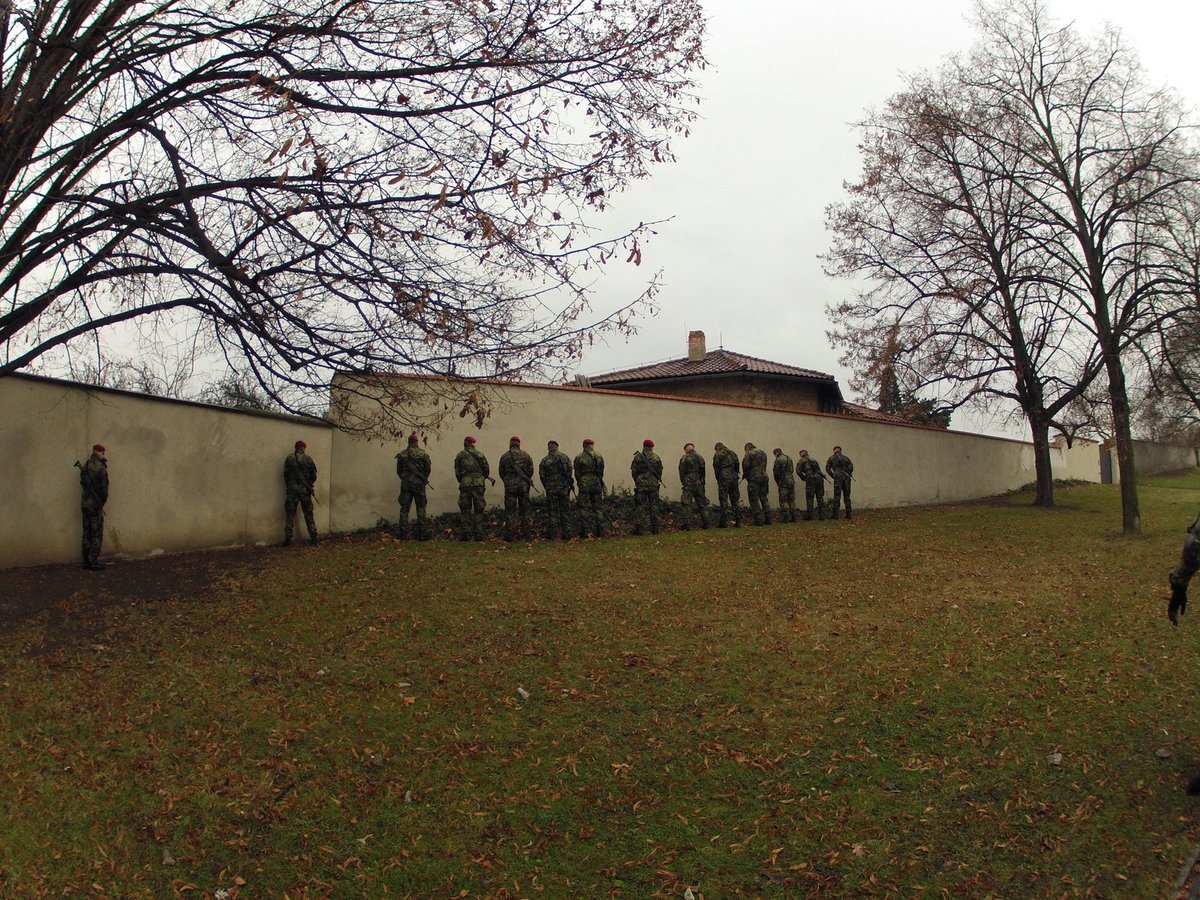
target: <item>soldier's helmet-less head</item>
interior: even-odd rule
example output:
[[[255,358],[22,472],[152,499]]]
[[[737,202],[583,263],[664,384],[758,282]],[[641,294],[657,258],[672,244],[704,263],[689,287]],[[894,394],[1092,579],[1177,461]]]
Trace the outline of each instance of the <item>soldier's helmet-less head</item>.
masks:
[[[751,442],[747,442],[743,448],[747,451],[754,449],[755,449],[755,445]]]
[[[695,444],[690,442],[684,445],[684,452],[689,452],[694,450]]]
[[[773,451],[773,456],[777,456],[781,455],[782,451],[781,448],[774,448]]]
[[[832,452],[835,453],[840,453],[842,449],[843,448],[839,445],[835,445]]]
[[[807,450],[801,450],[798,455],[802,458],[807,458],[809,454]]]

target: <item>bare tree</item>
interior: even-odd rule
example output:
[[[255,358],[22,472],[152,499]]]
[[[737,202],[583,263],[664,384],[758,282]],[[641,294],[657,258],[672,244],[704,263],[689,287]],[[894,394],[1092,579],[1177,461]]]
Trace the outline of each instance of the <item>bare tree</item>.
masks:
[[[1012,0],[977,6],[978,45],[968,57],[952,59],[936,81],[910,92],[917,99],[889,107],[913,141],[936,148],[918,163],[918,176],[936,179],[924,202],[893,230],[915,244],[885,277],[884,285],[914,280],[923,306],[920,317],[906,314],[915,346],[932,348],[919,370],[965,385],[966,396],[982,391],[1003,395],[997,384],[1007,381],[1029,419],[1039,448],[1054,417],[1035,418],[1037,410],[1062,409],[1082,394],[1100,366],[1106,378],[1122,483],[1123,530],[1140,531],[1128,393],[1122,356],[1156,329],[1163,299],[1189,290],[1168,225],[1177,219],[1199,170],[1178,105],[1169,91],[1149,89],[1135,59],[1112,30],[1093,41],[1081,40],[1071,28],[1054,25],[1039,0]],[[973,243],[974,254],[954,244],[946,265],[938,226],[948,219]],[[886,270],[859,265],[835,245],[845,273],[860,271],[878,275]],[[1056,390],[1053,401],[1036,398],[1049,384]],[[869,172],[863,187],[877,191]],[[892,265],[892,255],[877,254],[885,265]],[[947,315],[946,297],[959,315]]]
[[[163,328],[217,354],[293,410],[339,370],[515,378],[561,367],[603,328],[628,329],[630,310],[655,290],[614,311],[588,312],[594,268],[611,259],[640,263],[645,226],[598,237],[586,222],[614,194],[671,156],[670,139],[685,133],[694,115],[693,77],[702,65],[702,13],[696,0],[629,0],[620,4],[578,0],[254,0],[145,4],[129,0],[5,0],[0,18],[0,331],[0,375],[18,371],[96,332],[139,323],[143,333]]]
[[[1065,303],[1054,262],[1046,259],[1030,216],[1034,203],[1011,177],[1019,155],[993,137],[1005,125],[985,110],[952,64],[939,74],[917,77],[862,124],[864,166],[861,180],[847,187],[851,199],[828,208],[827,222],[835,239],[826,258],[830,275],[869,277],[868,287],[829,309],[836,328],[829,335],[866,384],[888,374],[908,396],[933,389],[953,409],[967,404],[993,410],[997,404],[1015,403],[1028,422],[1035,451],[1036,505],[1054,504],[1049,431],[1055,418],[1099,372],[1099,355],[1074,333],[1071,303]]]

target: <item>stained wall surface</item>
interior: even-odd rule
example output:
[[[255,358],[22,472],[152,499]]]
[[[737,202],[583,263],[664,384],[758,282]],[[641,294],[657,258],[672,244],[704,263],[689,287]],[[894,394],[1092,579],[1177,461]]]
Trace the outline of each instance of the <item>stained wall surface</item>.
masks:
[[[6,503],[0,522],[0,568],[79,560],[81,533],[77,460],[83,461],[97,441],[107,446],[112,487],[106,514],[104,553],[130,556],[228,545],[277,543],[283,535],[283,461],[296,439],[304,439],[318,467],[316,519],[319,531],[354,531],[398,518],[395,458],[401,443],[355,436],[320,421],[166,400],[35,377],[10,376],[0,380],[0,453],[5,461]],[[741,454],[748,440],[768,451],[779,446],[795,459],[804,447],[824,465],[834,443],[840,444],[855,463],[854,499],[858,508],[951,502],[998,494],[1034,481],[1032,450],[1028,443],[953,431],[892,425],[847,417],[571,387],[504,385],[481,429],[456,416],[422,439],[433,458],[429,511],[439,513],[458,509],[452,462],[466,434],[473,434],[495,470],[512,434],[519,435],[536,462],[546,453],[546,441],[553,437],[572,458],[588,436],[605,457],[608,486],[632,490],[629,462],[647,436],[655,441],[670,499],[679,498],[678,458],[690,440],[710,462],[714,443],[721,440]],[[1055,476],[1099,481],[1097,445],[1079,442],[1073,450],[1054,450]],[[421,380],[402,380],[411,396],[423,396]],[[488,488],[488,503],[502,503],[502,488]],[[709,467],[708,494],[715,501],[717,492]]]
[[[332,427],[313,420],[236,411],[208,405],[156,399],[127,392],[88,388],[66,382],[21,376],[0,378],[0,456],[5,462],[5,508],[0,520],[0,568],[79,560],[81,533],[79,472],[72,463],[86,460],[96,442],[107,447],[111,493],[106,508],[103,554],[135,555],[227,545],[279,542],[282,538],[284,492],[281,465],[297,439],[304,439],[319,469],[315,515],[318,531],[328,530]]]
[[[579,452],[583,438],[591,437],[606,461],[606,482],[611,487],[633,489],[629,464],[647,436],[664,462],[664,482],[671,499],[679,498],[678,460],[684,444],[692,441],[709,463],[708,494],[711,501],[717,498],[710,465],[714,443],[720,440],[742,455],[747,440],[768,451],[780,446],[794,461],[803,447],[824,466],[834,444],[839,444],[855,464],[854,500],[860,508],[951,502],[999,494],[1034,481],[1032,446],[1024,442],[952,431],[878,423],[842,416],[775,410],[574,387],[504,386],[504,397],[480,429],[467,419],[452,419],[435,435],[421,435],[433,462],[429,496],[431,514],[458,509],[452,462],[467,434],[473,435],[495,471],[512,435],[518,435],[536,463],[546,454],[546,442],[553,437],[569,457]],[[336,432],[332,454],[337,462],[331,528],[350,530],[397,519],[399,486],[394,457],[403,445]],[[1074,451],[1055,451],[1054,463],[1075,478],[1099,481],[1097,447],[1078,445]],[[502,487],[488,487],[488,505],[502,503]],[[404,392],[413,394],[413,382],[405,379]],[[421,404],[413,403],[410,412],[422,414]]]

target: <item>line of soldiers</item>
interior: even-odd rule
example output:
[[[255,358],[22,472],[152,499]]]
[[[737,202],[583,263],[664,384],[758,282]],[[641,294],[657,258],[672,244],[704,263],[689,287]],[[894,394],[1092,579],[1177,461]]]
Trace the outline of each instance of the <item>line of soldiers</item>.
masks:
[[[604,460],[589,437],[573,461],[551,439],[537,468],[546,499],[547,519],[546,540],[572,537],[569,496],[576,494],[578,537],[603,537]],[[714,448],[713,466],[718,486],[718,527],[741,526],[740,481],[746,481],[749,505],[756,524],[770,524],[766,454],[748,442],[742,459],[719,441]],[[94,571],[105,568],[99,563],[109,485],[105,447],[96,443],[86,463],[74,463],[80,469],[83,567]],[[495,485],[486,456],[476,448],[476,438],[468,435],[453,464],[459,487],[460,541],[482,541],[486,483]],[[521,448],[521,438],[513,436],[499,464],[507,523],[506,541],[531,540],[530,489],[535,490],[533,458]],[[415,433],[409,435],[407,448],[396,455],[397,474],[401,482],[398,535],[407,539],[410,510],[416,504],[416,537],[426,541],[432,536],[427,515],[427,495],[432,462]],[[284,546],[292,544],[296,511],[301,510],[311,545],[318,542],[313,507],[318,468],[300,439],[284,461],[285,505]],[[636,513],[634,534],[659,533],[659,492],[662,487],[663,461],[654,452],[654,442],[647,438],[631,462]],[[697,514],[702,528],[709,528],[705,461],[688,442],[679,461],[685,531],[691,528]],[[833,518],[837,519],[840,502],[844,499],[847,519],[851,518],[852,463],[836,445],[825,466],[834,487]],[[815,499],[818,518],[825,519],[824,473],[803,449],[793,472],[805,482],[808,520],[812,519]],[[776,447],[773,474],[780,498],[781,522],[797,522],[792,460]]]
[[[536,470],[546,498],[548,540],[605,536],[601,507],[605,490],[603,457],[595,449],[595,441],[588,438],[573,461],[559,450],[559,442],[551,440]],[[777,447],[772,473],[779,495],[781,522],[796,522],[799,518],[795,505],[795,475],[805,484],[806,520],[825,518],[824,482],[833,482],[832,518],[836,519],[844,501],[847,519],[851,518],[852,461],[836,445],[823,470],[803,449],[796,464]],[[747,442],[743,458],[720,442],[714,446],[713,467],[718,489],[717,527],[741,526],[740,483],[745,480],[750,513],[756,525],[771,524],[766,452]],[[453,465],[459,488],[459,541],[482,541],[486,483],[495,484],[487,457],[478,448],[476,438],[467,435]],[[521,448],[521,438],[512,435],[507,452],[500,459],[498,474],[503,482],[507,541],[531,540],[530,489],[536,490],[533,458]],[[416,538],[426,541],[432,536],[426,510],[432,461],[414,433],[409,436],[407,448],[395,456],[400,483],[398,537],[408,539],[411,507],[416,506]],[[659,533],[659,492],[662,487],[663,462],[654,451],[654,442],[647,438],[629,466],[634,483],[635,534]],[[684,513],[682,528],[689,531],[698,516],[700,527],[709,528],[705,459],[688,442],[678,463]],[[569,496],[576,493],[577,532],[571,528]]]

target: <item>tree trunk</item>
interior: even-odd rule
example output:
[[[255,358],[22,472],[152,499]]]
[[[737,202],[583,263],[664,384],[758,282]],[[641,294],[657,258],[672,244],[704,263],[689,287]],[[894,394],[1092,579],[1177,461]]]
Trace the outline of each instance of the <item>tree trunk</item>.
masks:
[[[1053,488],[1053,475],[1049,439],[1049,423],[1039,420],[1033,416],[1029,416],[1034,452],[1036,490],[1033,505],[1043,507],[1054,507]]]
[[[1123,367],[1118,354],[1105,351],[1105,366],[1109,383],[1109,394],[1113,423],[1113,432],[1116,444],[1121,496],[1123,533],[1127,535],[1141,534],[1141,525],[1129,403]]]

